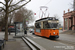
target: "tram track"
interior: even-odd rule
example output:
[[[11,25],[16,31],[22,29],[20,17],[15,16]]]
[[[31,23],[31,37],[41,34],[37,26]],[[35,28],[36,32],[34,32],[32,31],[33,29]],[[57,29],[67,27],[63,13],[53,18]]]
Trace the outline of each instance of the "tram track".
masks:
[[[41,46],[33,41],[27,37],[22,37],[22,40],[28,45],[31,50],[47,50]]]

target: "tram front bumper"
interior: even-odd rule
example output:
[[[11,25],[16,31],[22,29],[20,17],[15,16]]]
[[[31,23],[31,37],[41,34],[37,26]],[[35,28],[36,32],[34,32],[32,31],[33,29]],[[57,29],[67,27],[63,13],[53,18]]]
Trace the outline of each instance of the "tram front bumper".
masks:
[[[59,38],[59,36],[57,35],[55,36],[50,36],[50,38]]]

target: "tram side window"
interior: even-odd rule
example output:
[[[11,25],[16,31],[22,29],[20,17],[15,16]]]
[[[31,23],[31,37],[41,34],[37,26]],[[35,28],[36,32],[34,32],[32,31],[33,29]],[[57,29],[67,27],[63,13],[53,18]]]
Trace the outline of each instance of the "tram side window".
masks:
[[[44,26],[43,24],[44,28],[50,28],[49,23],[45,21],[44,23],[43,21]]]
[[[41,28],[41,23],[36,23],[35,26],[37,28]]]

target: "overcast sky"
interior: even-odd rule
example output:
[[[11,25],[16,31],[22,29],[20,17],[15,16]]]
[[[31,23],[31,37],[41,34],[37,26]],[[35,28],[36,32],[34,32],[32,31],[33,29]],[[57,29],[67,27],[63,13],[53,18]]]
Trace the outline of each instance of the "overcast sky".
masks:
[[[68,10],[69,8],[71,12],[72,10],[72,5],[70,4],[73,4],[73,0],[31,0],[31,2],[26,5],[27,8],[31,10],[35,13],[37,14],[35,16],[36,20],[39,19],[40,6],[47,6],[48,8],[48,12],[49,12],[51,17],[57,14],[60,19],[60,20],[62,23],[63,26],[63,16],[62,18],[64,9],[66,13],[67,11],[68,13]]]
[[[30,0],[32,1],[25,6],[26,8],[32,10],[35,14],[36,12],[35,19],[38,20],[39,19],[40,7],[41,6],[47,6],[48,8],[47,14],[48,13],[50,13],[50,15],[48,16],[53,17],[54,15],[58,15],[58,16],[60,19],[62,26],[63,24],[63,16],[62,18],[64,9],[66,13],[67,11],[68,13],[68,9],[70,9],[71,12],[72,10],[72,5],[71,5],[73,2],[73,0]],[[0,0],[2,1],[4,0]],[[0,6],[1,6],[1,5],[0,4]],[[31,25],[31,24],[30,23],[30,25]],[[33,25],[33,24],[32,23],[32,25]]]

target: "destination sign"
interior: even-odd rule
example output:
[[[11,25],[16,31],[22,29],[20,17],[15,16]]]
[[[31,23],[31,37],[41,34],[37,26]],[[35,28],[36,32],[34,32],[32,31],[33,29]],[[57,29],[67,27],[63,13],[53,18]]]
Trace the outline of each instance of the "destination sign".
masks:
[[[60,21],[49,21],[47,22],[54,23],[58,23]]]

